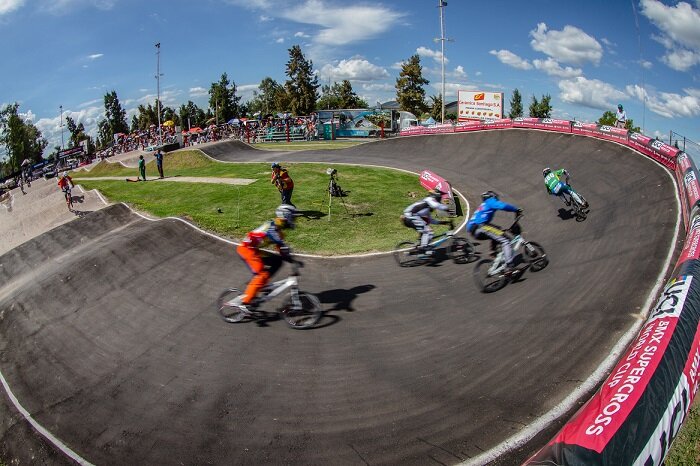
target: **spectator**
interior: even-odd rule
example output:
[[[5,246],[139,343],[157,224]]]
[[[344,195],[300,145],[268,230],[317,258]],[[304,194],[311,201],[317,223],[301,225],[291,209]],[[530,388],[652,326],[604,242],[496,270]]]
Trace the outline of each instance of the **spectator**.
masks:
[[[618,104],[617,108],[616,119],[616,127],[619,128],[625,128],[626,126],[626,121],[627,119],[626,114],[623,108],[622,104]]]
[[[289,175],[287,169],[282,168],[279,163],[274,162],[271,166],[272,171],[271,182],[273,184],[277,187],[281,195],[281,203],[296,207],[291,201],[294,185],[293,181]]]
[[[142,177],[144,182],[145,180],[146,182],[146,172],[145,161],[143,155],[140,155],[139,158],[138,166],[141,179]]]
[[[162,149],[158,149],[155,154],[155,156],[157,167],[159,174],[159,178],[162,179],[164,178],[163,171],[163,154],[161,150]]]

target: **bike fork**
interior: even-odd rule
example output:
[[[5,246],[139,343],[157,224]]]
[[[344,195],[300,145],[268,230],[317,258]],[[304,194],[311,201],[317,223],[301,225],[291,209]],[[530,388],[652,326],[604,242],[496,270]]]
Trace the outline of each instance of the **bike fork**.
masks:
[[[291,290],[291,298],[292,306],[294,310],[300,310],[302,309],[302,305],[301,301],[299,297],[299,291],[297,287],[293,287]]]

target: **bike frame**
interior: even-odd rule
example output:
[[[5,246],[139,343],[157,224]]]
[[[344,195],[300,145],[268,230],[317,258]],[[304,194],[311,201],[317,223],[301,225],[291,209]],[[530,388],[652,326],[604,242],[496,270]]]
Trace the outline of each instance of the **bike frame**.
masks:
[[[280,295],[288,289],[290,289],[293,307],[297,309],[301,307],[301,303],[299,299],[298,290],[298,279],[296,275],[292,275],[284,279],[276,281],[268,285],[264,288],[265,294],[259,298],[261,303],[266,302]]]
[[[498,273],[505,268],[506,264],[504,257],[504,253],[502,248],[494,260],[492,265],[489,269],[489,274],[494,274]],[[510,244],[512,249],[513,254],[519,252],[522,246],[526,242],[524,238],[520,235],[516,235],[510,240]]]

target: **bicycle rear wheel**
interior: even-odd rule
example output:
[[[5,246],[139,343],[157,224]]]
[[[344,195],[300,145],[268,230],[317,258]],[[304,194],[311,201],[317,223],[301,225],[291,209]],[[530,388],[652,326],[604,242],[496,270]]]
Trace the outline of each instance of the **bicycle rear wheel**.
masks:
[[[397,263],[401,267],[411,267],[421,265],[425,260],[417,250],[415,242],[405,241],[400,243],[394,248],[393,255]]]
[[[507,283],[508,279],[502,272],[502,271],[492,275],[488,273],[493,264],[493,260],[489,259],[482,259],[476,266],[473,273],[474,282],[479,290],[484,293],[489,293],[497,291],[504,287]]]
[[[299,292],[299,298],[301,305],[301,309],[294,309],[292,302],[291,297],[286,300],[280,312],[281,316],[290,327],[296,329],[305,329],[310,328],[317,324],[323,314],[323,310],[321,306],[320,302],[316,296],[310,293],[304,292]]]
[[[452,259],[456,263],[463,264],[468,263],[475,253],[475,247],[468,239],[454,236],[448,248],[447,253],[448,257]]]
[[[241,321],[247,316],[238,305],[232,305],[232,301],[241,294],[240,290],[233,288],[224,291],[219,297],[217,301],[218,312],[224,321],[231,323],[236,323]]]
[[[522,255],[524,260],[530,264],[532,272],[538,272],[547,266],[549,262],[548,258],[544,249],[539,243],[533,242],[526,242],[523,246],[523,251]]]

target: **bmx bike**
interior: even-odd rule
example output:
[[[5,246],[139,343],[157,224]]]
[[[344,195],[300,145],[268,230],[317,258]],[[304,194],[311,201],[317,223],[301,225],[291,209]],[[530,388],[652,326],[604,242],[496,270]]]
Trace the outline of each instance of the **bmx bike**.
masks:
[[[235,299],[243,293],[239,289],[231,288],[222,292],[217,301],[219,313],[223,320],[229,323],[236,323],[248,320],[263,322],[273,320],[278,316],[286,322],[293,329],[306,329],[315,326],[323,315],[323,310],[317,297],[311,293],[299,291],[298,283],[299,269],[304,266],[302,262],[291,260],[292,271],[287,278],[266,285],[261,291],[261,295],[246,307],[247,311],[241,308]],[[260,305],[280,295],[289,290],[289,295],[280,307],[274,312],[261,310]]]
[[[570,192],[568,193],[562,192],[562,198],[566,206],[571,207],[573,215],[575,216],[576,220],[580,222],[585,220],[590,210],[589,204],[586,199],[569,185]]]
[[[436,251],[437,247],[446,242],[451,241],[446,249],[447,257],[460,264],[467,263],[475,256],[475,247],[467,238],[455,236],[454,224],[450,222],[450,231],[434,236],[433,241],[425,250],[420,247],[420,234],[416,241],[406,241],[398,243],[394,248],[393,255],[397,263],[401,267],[410,267],[422,265],[428,263],[434,263],[438,261]],[[432,251],[432,254],[427,254],[428,251]]]
[[[73,199],[70,186],[62,189],[64,193],[64,195],[68,209],[72,211],[73,205]]]
[[[549,262],[544,248],[538,243],[525,240],[522,235],[519,222],[523,215],[518,215],[511,226],[504,231],[510,238],[510,244],[515,258],[519,253],[525,266],[517,269],[509,275],[507,271],[507,264],[500,244],[496,244],[496,255],[494,259],[483,259],[478,262],[473,272],[473,278],[478,289],[485,293],[495,292],[507,285],[510,281],[519,278],[526,269],[530,268],[533,272],[537,272],[545,268]]]

